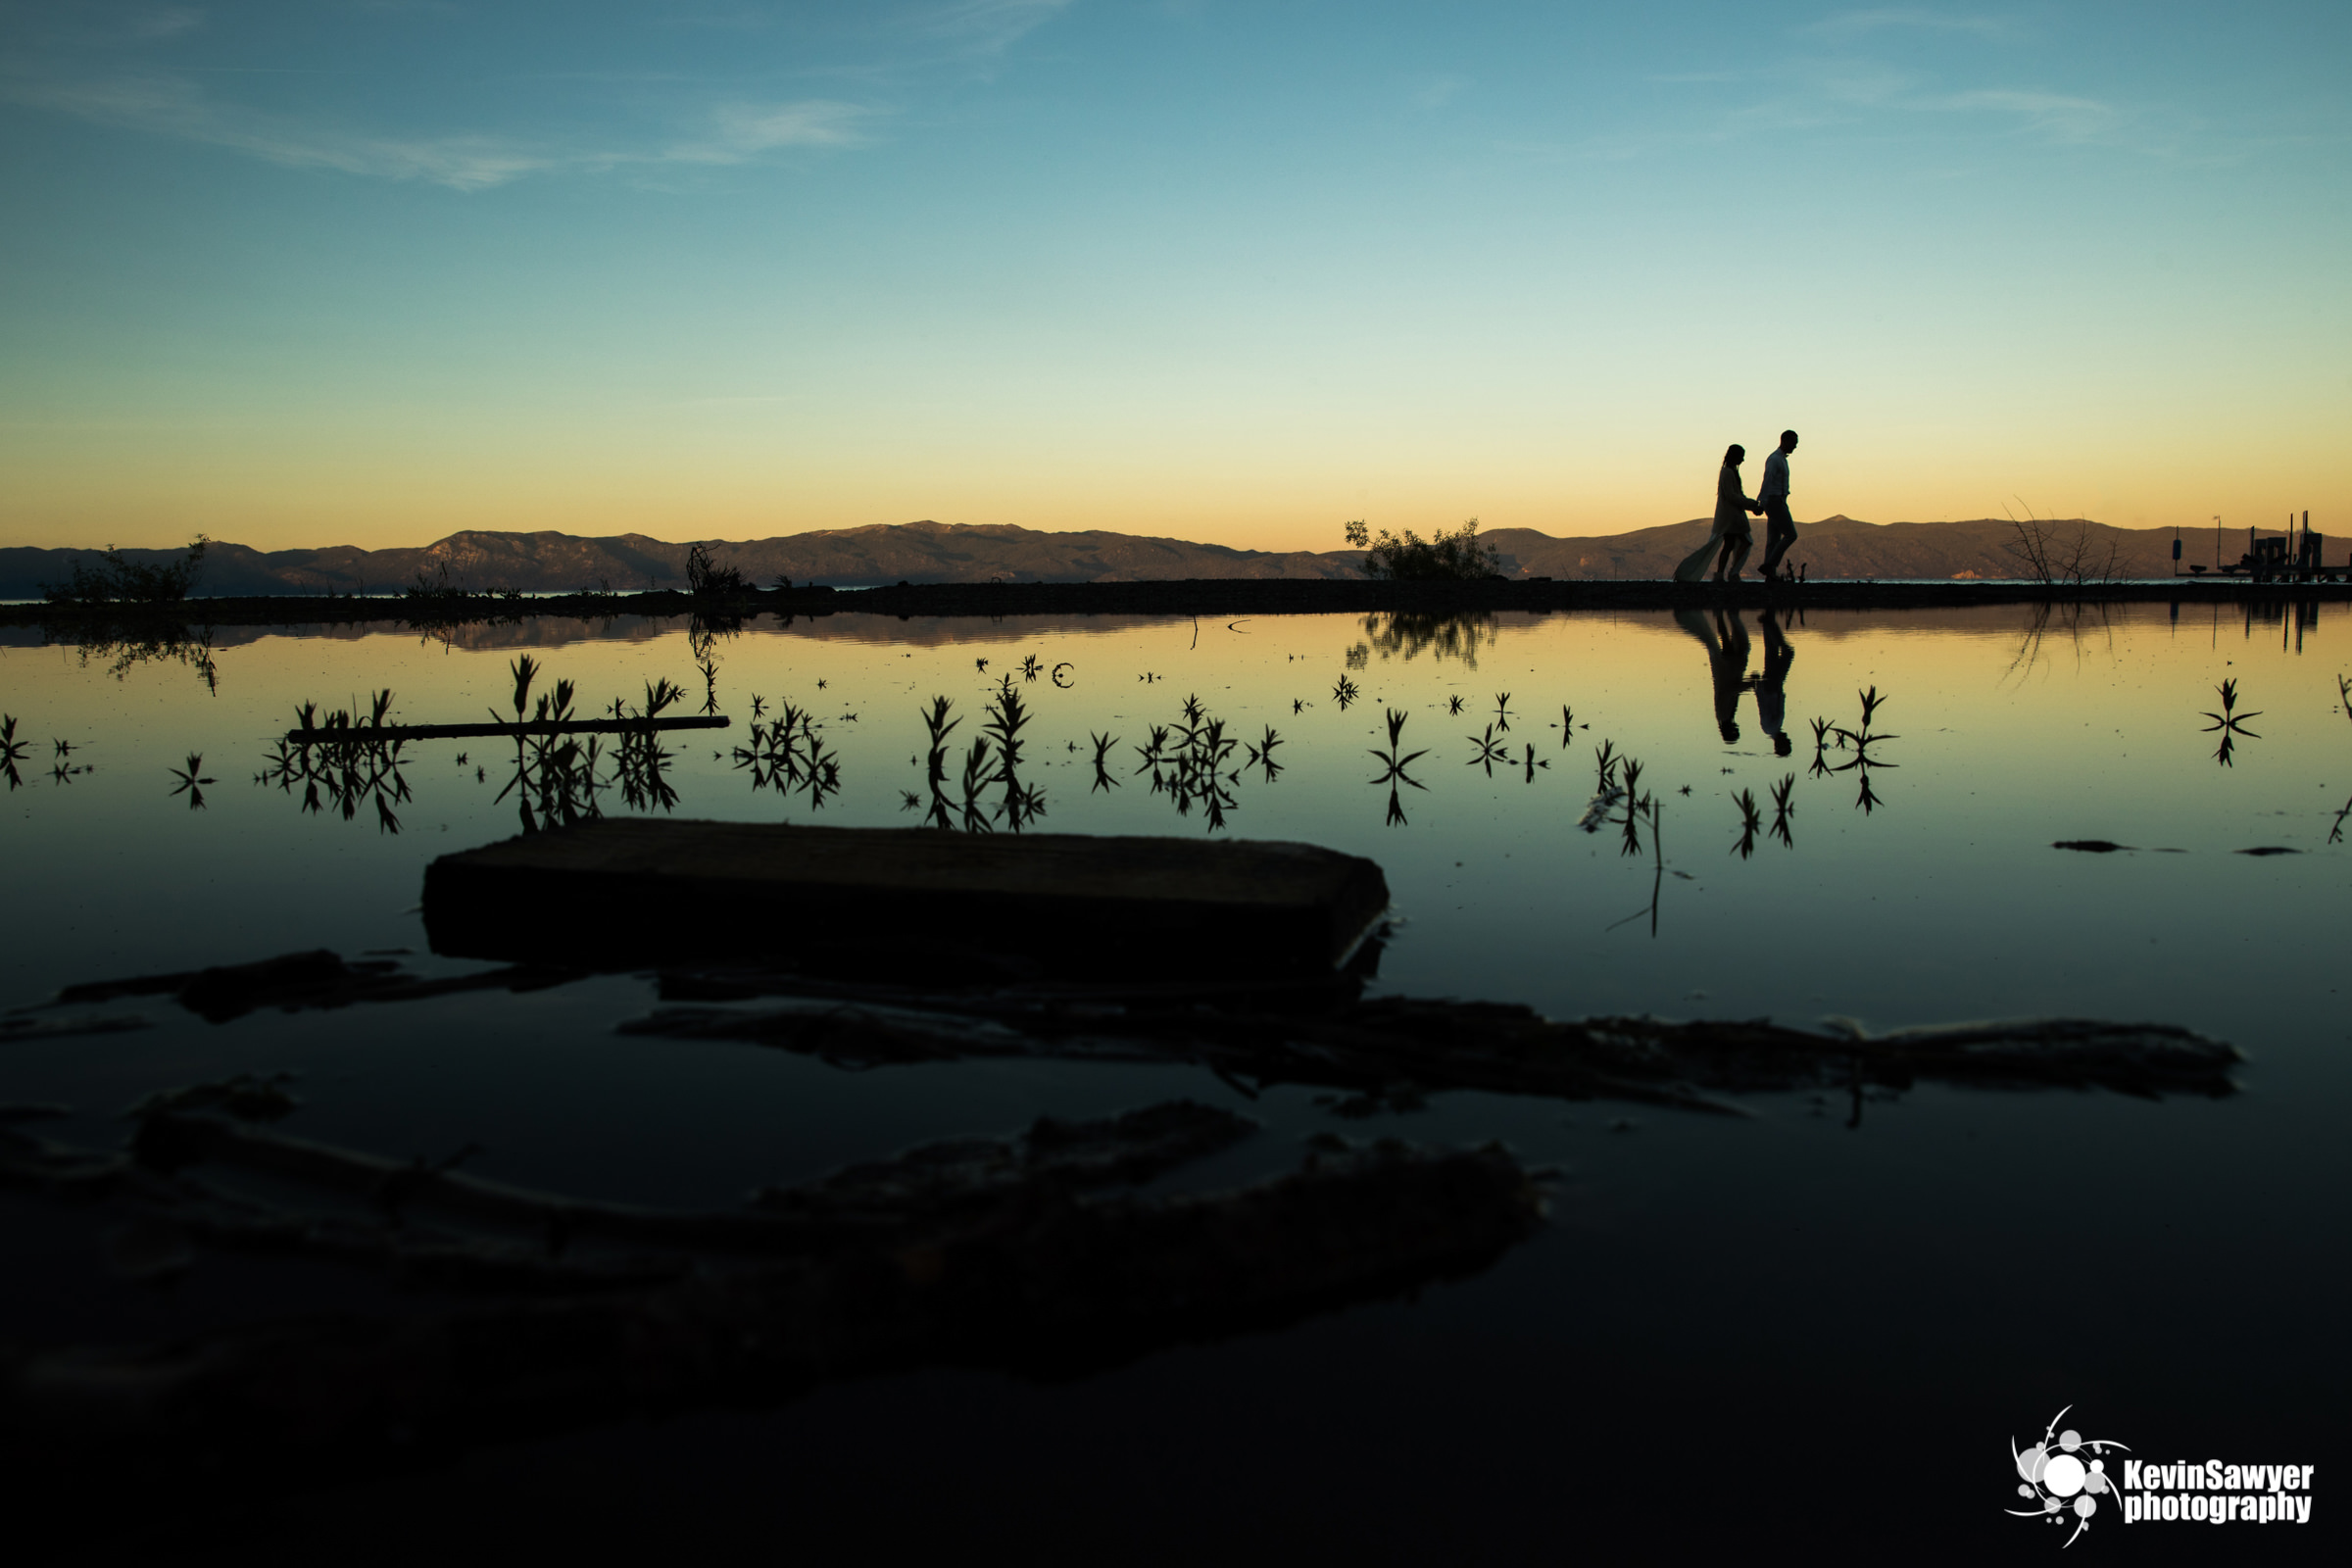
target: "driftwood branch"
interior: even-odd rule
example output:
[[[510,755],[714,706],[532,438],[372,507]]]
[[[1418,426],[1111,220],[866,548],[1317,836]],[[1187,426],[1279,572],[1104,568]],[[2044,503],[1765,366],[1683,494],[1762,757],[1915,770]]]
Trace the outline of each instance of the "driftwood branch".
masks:
[[[1117,1005],[1104,994],[1080,1004],[1017,994],[885,1001],[871,992],[865,998],[793,999],[760,1010],[677,1005],[621,1025],[623,1033],[748,1041],[860,1065],[1005,1055],[1191,1061],[1256,1084],[1293,1083],[1354,1091],[1465,1089],[1575,1099],[1618,1099],[1740,1114],[1721,1094],[1938,1081],[2003,1088],[2102,1087],[2137,1096],[2232,1094],[2237,1048],[2174,1026],[2075,1019],[2027,1019],[1912,1029],[1875,1036],[1796,1030],[1760,1020],[1673,1022],[1651,1018],[1545,1019],[1523,1006],[1396,998],[1354,1002],[1304,1014]]]
[[[283,737],[289,745],[363,745],[405,740],[514,737],[545,737],[576,733],[607,734],[634,734],[655,731],[723,729],[732,721],[725,715],[546,720],[411,725],[368,724],[291,729]]]

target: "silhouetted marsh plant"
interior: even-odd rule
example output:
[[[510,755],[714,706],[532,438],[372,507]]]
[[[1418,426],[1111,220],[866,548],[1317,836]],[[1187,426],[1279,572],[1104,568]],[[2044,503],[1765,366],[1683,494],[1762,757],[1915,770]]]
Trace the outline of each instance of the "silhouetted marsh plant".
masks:
[[[1622,802],[1626,810],[1617,823],[1621,830],[1621,854],[1631,856],[1642,852],[1641,827],[1645,818],[1654,821],[1658,808],[1653,797],[1642,793],[1638,784],[1643,764],[1628,756],[1623,762]]]
[[[707,652],[697,662],[697,667],[704,677],[706,685],[706,695],[702,711],[705,716],[715,715],[720,711],[720,705],[716,693],[716,660]]]
[[[214,778],[202,776],[202,759],[200,754],[192,753],[187,756],[185,769],[168,769],[177,781],[171,794],[172,798],[186,793],[190,809],[202,809],[206,805],[201,786],[217,783]]]
[[[1796,777],[1791,772],[1770,788],[1776,816],[1769,831],[1787,847],[1793,849],[1790,821],[1793,812],[1792,792]]]
[[[493,802],[502,802],[511,794],[516,796],[519,822],[525,833],[602,819],[598,793],[612,785],[598,775],[603,756],[600,738],[590,737],[584,742],[566,735],[516,735],[514,773]],[[534,703],[531,688],[541,666],[526,654],[510,665],[514,681],[513,703],[516,722],[567,723],[572,717],[577,689],[569,679],[557,680],[553,691],[538,694]],[[638,800],[661,799],[665,787],[647,791],[639,778]],[[624,716],[624,705],[615,699],[613,717]],[[635,737],[615,737],[624,751]],[[674,792],[668,792],[667,804],[674,804]]]
[[[1827,718],[1818,716],[1810,720],[1813,731],[1814,756],[1810,770],[1811,775],[1815,777],[1826,776],[1832,769],[1827,758],[1832,726]]]
[[[2262,710],[2240,714],[2234,711],[2238,696],[2235,678],[2225,678],[2217,689],[2221,702],[2221,712],[2206,711],[2202,715],[2214,721],[2204,728],[2206,733],[2220,732],[2221,740],[2214,758],[2222,766],[2233,766],[2234,742],[2240,738],[2259,739],[2259,734],[2243,727],[2252,717],[2260,716]]]
[[[296,783],[302,785],[301,810],[306,813],[320,811],[330,800],[344,820],[354,819],[363,804],[373,805],[380,832],[398,834],[402,828],[394,808],[412,798],[401,767],[404,742],[397,738],[329,747],[295,746],[281,738],[253,782],[262,787],[276,787],[290,796]]]
[[[987,739],[975,735],[964,758],[961,772],[961,805],[962,826],[966,832],[992,832],[989,812],[981,795],[996,776],[990,765],[991,754]]]
[[[1196,694],[1183,701],[1181,722],[1172,726],[1152,726],[1147,744],[1136,748],[1142,760],[1135,773],[1151,773],[1151,793],[1168,795],[1181,815],[1188,816],[1197,806],[1202,809],[1209,832],[1224,828],[1226,812],[1238,805],[1234,789],[1241,777],[1231,759],[1244,743],[1226,733],[1225,721],[1210,714]],[[1278,776],[1281,766],[1268,762],[1264,748],[1252,747],[1250,765],[1265,765],[1268,783]],[[1280,744],[1270,726],[1265,730],[1269,745]]]
[[[1888,769],[1898,766],[1871,754],[1870,747],[1894,740],[1899,736],[1876,732],[1871,728],[1877,710],[1887,700],[1874,685],[1857,695],[1862,710],[1860,729],[1849,729],[1820,717],[1812,720],[1815,742],[1815,757],[1810,770],[1815,777],[1851,771],[1858,773],[1857,807],[1869,814],[1883,803],[1873,790],[1872,769]],[[1838,751],[1852,750],[1853,756],[1845,762],[1834,765],[1827,759],[1832,737]]]
[[[1663,802],[1652,798],[1635,802],[1629,791],[1627,797],[1629,821],[1638,816],[1646,816],[1650,824],[1653,860],[1653,882],[1651,898],[1645,906],[1611,924],[1610,930],[1640,918],[1644,911],[1648,914],[1650,933],[1654,940],[1657,933],[1664,870],[1663,866],[1662,832]],[[1632,764],[1628,771],[1638,778],[1639,764]],[[1634,840],[1629,826],[1629,842]]]
[[[1375,749],[1370,753],[1384,766],[1383,774],[1370,781],[1375,787],[1386,784],[1389,789],[1387,825],[1407,825],[1398,789],[1399,784],[1426,791],[1426,787],[1405,772],[1410,763],[1426,754],[1426,749],[1408,754],[1401,754],[1401,736],[1409,715],[1393,708],[1385,711],[1388,742],[1386,751]]]
[[[1510,747],[1508,741],[1497,738],[1495,726],[1490,722],[1482,735],[1473,735],[1466,737],[1478,751],[1465,764],[1483,767],[1488,775],[1492,776],[1494,764],[1499,761],[1508,766]]]
[[[1008,674],[1004,677],[995,700],[987,707],[981,732],[996,745],[998,764],[995,782],[1003,788],[997,813],[1011,831],[1018,833],[1045,813],[1044,797],[1039,786],[1024,784],[1017,775],[1025,743],[1020,734],[1032,718]]]
[[[11,790],[21,787],[22,779],[18,764],[24,760],[24,751],[31,742],[16,740],[17,719],[14,715],[0,714],[0,774],[5,776]]]
[[[1108,753],[1117,743],[1117,738],[1107,733],[1096,734],[1089,732],[1094,748],[1092,761],[1094,773],[1094,781],[1089,793],[1119,788],[1119,781],[1110,774],[1107,765]]]
[[[394,808],[412,799],[403,771],[405,741],[369,733],[383,728],[392,710],[393,694],[388,688],[372,694],[367,706],[320,713],[317,702],[304,702],[297,710],[297,726],[307,742],[299,745],[280,738],[253,782],[262,787],[276,787],[290,796],[296,784],[302,785],[301,809],[305,814],[323,810],[329,802],[346,822],[355,818],[364,804],[374,807],[379,832],[398,834],[402,826]]]
[[[1260,768],[1266,781],[1270,783],[1277,779],[1283,765],[1272,760],[1273,750],[1283,743],[1272,725],[1266,725],[1261,743],[1247,744],[1248,758],[1247,765]]]
[[[1744,859],[1753,856],[1757,834],[1762,828],[1761,810],[1752,795],[1752,790],[1744,788],[1733,799],[1741,815],[1740,832],[1733,851]]]
[[[929,739],[924,777],[928,793],[926,825],[943,831],[991,832],[1000,822],[1017,834],[1046,813],[1043,788],[1022,781],[1018,772],[1026,741],[1022,733],[1034,718],[1006,674],[985,710],[981,729],[961,755],[956,780],[960,799],[950,794],[951,734],[962,721],[953,715],[953,701],[938,695],[920,715]],[[1104,760],[1116,737],[1098,736],[1096,757],[1097,788],[1117,786],[1108,776]],[[998,794],[993,808],[987,797],[992,790]]]
[[[734,764],[738,770],[749,769],[753,789],[771,789],[788,799],[796,791],[804,796],[812,809],[819,809],[840,786],[838,758],[827,751],[812,712],[783,699],[774,719],[763,722],[756,719],[750,726],[747,743],[734,747]]]
[[[926,765],[926,782],[929,794],[929,805],[926,816],[927,825],[944,831],[953,829],[955,822],[946,791],[950,748],[949,735],[962,720],[951,717],[953,703],[946,696],[935,696],[929,709],[920,713],[929,742]]]
[[[1359,687],[1348,677],[1344,674],[1335,685],[1333,696],[1338,705],[1343,711],[1360,697]]]
[[[2348,816],[2352,816],[2352,799],[2348,799],[2344,808],[2337,812],[2328,843],[2333,844],[2342,842],[2344,822]],[[2338,674],[2339,702],[2348,718],[2352,718],[2352,679]]]
[[[1272,760],[1272,750],[1283,742],[1271,725],[1265,727],[1263,741],[1250,745],[1227,733],[1224,720],[1211,715],[1196,695],[1185,698],[1179,724],[1151,726],[1147,742],[1134,748],[1140,758],[1134,775],[1151,774],[1151,793],[1168,795],[1182,816],[1200,807],[1210,832],[1224,828],[1226,812],[1238,807],[1234,788],[1242,779],[1233,755],[1247,746],[1248,760],[1239,765],[1260,767],[1268,784],[1277,780],[1284,766]],[[1113,739],[1098,735],[1096,764],[1099,781],[1108,781],[1106,758]]]

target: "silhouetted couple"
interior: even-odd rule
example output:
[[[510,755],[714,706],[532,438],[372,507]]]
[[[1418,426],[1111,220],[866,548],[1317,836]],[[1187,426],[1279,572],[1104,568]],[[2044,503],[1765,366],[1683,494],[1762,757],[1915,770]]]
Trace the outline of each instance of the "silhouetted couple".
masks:
[[[1765,663],[1760,675],[1750,676],[1747,671],[1751,646],[1744,624],[1738,614],[1715,610],[1711,626],[1705,612],[1688,608],[1674,612],[1678,625],[1704,645],[1708,654],[1716,721],[1725,746],[1738,745],[1741,735],[1736,717],[1741,692],[1754,691],[1761,727],[1770,738],[1776,756],[1788,757],[1793,746],[1786,731],[1786,680],[1793,661],[1793,651],[1772,610],[1765,610],[1758,620],[1765,642]]]
[[[1767,582],[1782,578],[1782,560],[1797,534],[1788,507],[1789,479],[1788,459],[1799,442],[1795,430],[1783,431],[1778,449],[1767,458],[1761,493],[1752,500],[1745,495],[1740,471],[1746,450],[1737,443],[1728,448],[1721,470],[1712,529],[1707,543],[1678,565],[1673,574],[1678,582],[1707,581],[1709,562],[1713,563],[1712,580],[1720,583],[1739,578],[1754,541],[1748,516],[1759,514],[1767,518],[1767,551],[1758,570]]]

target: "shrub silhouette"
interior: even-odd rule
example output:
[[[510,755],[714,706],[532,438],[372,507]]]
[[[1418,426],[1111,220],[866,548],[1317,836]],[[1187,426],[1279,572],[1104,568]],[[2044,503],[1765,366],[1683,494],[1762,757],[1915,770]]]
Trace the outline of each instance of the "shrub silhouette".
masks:
[[[48,603],[95,605],[104,604],[161,605],[182,602],[199,574],[210,540],[200,533],[177,559],[149,564],[129,562],[113,545],[98,553],[100,564],[93,568],[77,559],[72,564],[72,578],[66,586],[42,585]]]
[[[1368,550],[1362,568],[1367,576],[1376,580],[1414,581],[1475,580],[1499,574],[1499,554],[1477,543],[1477,518],[1469,518],[1454,533],[1440,532],[1427,542],[1408,529],[1400,539],[1384,528],[1374,542],[1365,521],[1358,519],[1345,525],[1348,544]]]

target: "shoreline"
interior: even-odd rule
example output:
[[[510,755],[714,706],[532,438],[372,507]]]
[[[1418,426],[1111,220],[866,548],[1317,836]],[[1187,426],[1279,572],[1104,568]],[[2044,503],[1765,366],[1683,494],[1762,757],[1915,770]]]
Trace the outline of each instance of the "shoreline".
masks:
[[[2245,577],[2200,577],[2072,586],[1995,579],[1942,582],[1822,580],[1798,586],[1745,582],[1726,587],[1654,578],[1404,583],[1317,579],[1213,578],[1112,583],[931,583],[838,589],[827,586],[753,591],[718,599],[670,590],[511,597],[495,594],[455,594],[444,597],[273,596],[193,598],[164,606],[0,604],[0,625],[31,625],[58,630],[167,623],[235,626],[381,622],[441,626],[550,616],[594,619],[632,615],[747,619],[769,614],[791,617],[854,613],[994,618],[1013,614],[1450,613],[1592,610],[1767,609],[1843,610],[1959,608],[2004,605],[2150,603],[2220,604],[2352,601],[2352,583],[2257,581]]]

